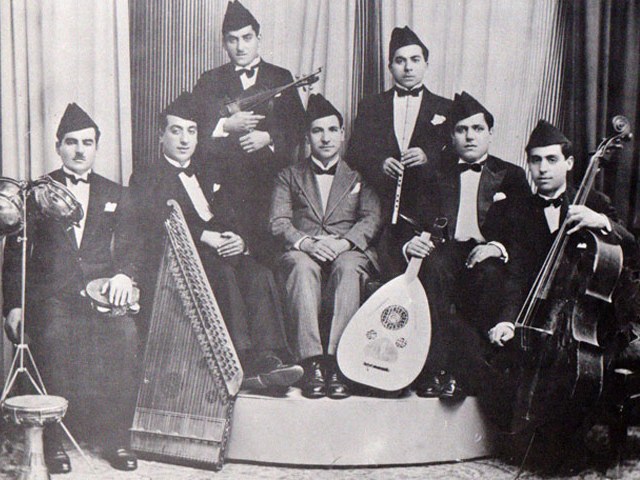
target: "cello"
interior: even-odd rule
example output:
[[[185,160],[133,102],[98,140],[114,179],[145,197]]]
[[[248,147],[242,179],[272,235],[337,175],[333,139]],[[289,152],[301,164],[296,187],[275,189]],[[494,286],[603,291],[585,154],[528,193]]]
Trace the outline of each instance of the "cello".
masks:
[[[594,404],[602,393],[604,374],[604,350],[598,340],[598,329],[608,311],[623,264],[622,248],[600,232],[584,229],[571,235],[566,234],[571,228],[566,219],[560,225],[553,243],[533,284],[515,323],[515,338],[523,359],[520,380],[515,402],[511,426],[512,433],[521,432],[528,428],[536,429],[546,422],[558,420],[568,405],[582,407]],[[608,159],[613,150],[622,148],[622,143],[631,139],[630,123],[624,116],[615,116],[612,121],[614,134],[604,139],[591,157],[583,178],[571,205],[585,205],[603,161]]]

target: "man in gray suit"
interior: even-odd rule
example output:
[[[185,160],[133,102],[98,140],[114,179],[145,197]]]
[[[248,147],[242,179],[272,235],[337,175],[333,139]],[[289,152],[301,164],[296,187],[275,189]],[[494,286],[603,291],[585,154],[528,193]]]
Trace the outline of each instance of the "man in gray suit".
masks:
[[[302,394],[309,398],[327,397],[338,399],[349,397],[350,392],[336,365],[335,354],[340,337],[348,322],[359,307],[362,289],[367,279],[378,270],[376,251],[370,246],[381,228],[380,203],[375,193],[358,172],[351,169],[341,158],[341,148],[344,140],[343,117],[322,95],[311,95],[306,114],[306,135],[311,151],[311,156],[299,164],[286,168],[278,175],[272,199],[270,219],[271,232],[281,243],[286,251],[279,260],[278,273],[285,286],[288,316],[296,330],[295,339],[295,350],[305,369],[302,385]],[[322,344],[319,323],[321,298],[331,302],[331,329],[325,351]]]

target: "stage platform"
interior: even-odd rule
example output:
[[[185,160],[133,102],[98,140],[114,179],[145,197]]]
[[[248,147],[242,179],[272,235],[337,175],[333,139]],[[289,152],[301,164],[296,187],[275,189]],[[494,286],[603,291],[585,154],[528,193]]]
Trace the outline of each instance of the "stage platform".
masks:
[[[480,412],[475,398],[469,397],[458,403],[446,403],[437,399],[420,398],[414,394],[401,399],[386,399],[355,396],[342,400],[321,399],[311,400],[301,396],[299,389],[292,389],[285,399],[241,393],[236,400],[227,457],[231,460],[291,465],[322,466],[358,466],[407,465],[464,460],[492,455],[495,432]]]

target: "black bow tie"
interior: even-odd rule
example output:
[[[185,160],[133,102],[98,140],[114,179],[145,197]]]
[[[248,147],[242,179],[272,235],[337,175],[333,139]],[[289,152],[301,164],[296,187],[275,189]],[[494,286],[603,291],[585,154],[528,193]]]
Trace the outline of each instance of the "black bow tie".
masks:
[[[543,209],[552,206],[556,208],[561,207],[563,203],[563,194],[554,199],[548,199],[544,198],[539,195],[536,195],[536,204],[543,208]]]
[[[403,98],[401,97],[409,96],[418,97],[423,88],[423,86],[412,89],[413,90],[408,90],[397,87],[395,88],[396,94],[397,92],[398,97]]]
[[[86,179],[84,178],[78,177],[72,174],[63,171],[64,176],[71,181],[72,184],[76,185],[81,182],[84,183],[89,184],[90,182],[90,174]]]
[[[244,68],[236,70],[236,73],[240,76],[244,74],[248,77],[246,78],[252,78],[255,74],[258,67],[257,64],[256,66],[249,68]]]
[[[465,163],[458,163],[457,166],[459,172],[462,173],[471,170],[475,172],[481,172],[485,162],[473,163],[469,163],[463,162]]]
[[[337,163],[330,168],[326,170],[325,170],[321,168],[314,162],[312,162],[312,169],[314,174],[317,175],[335,175],[337,167]]]
[[[182,173],[184,173],[187,177],[191,177],[196,173],[192,162],[187,167],[183,168],[172,165],[173,169],[178,175]]]

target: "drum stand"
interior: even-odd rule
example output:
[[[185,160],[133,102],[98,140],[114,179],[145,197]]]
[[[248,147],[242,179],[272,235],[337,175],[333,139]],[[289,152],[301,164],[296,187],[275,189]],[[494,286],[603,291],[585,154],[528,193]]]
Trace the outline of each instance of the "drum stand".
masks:
[[[5,412],[9,411],[6,400],[20,374],[25,374],[38,394],[46,399],[61,398],[49,396],[28,344],[25,341],[26,276],[27,246],[27,211],[28,183],[21,184],[22,206],[22,215],[23,227],[19,240],[22,244],[21,285],[21,312],[20,343],[15,345],[16,351],[0,399],[0,405]],[[25,454],[22,468],[23,472],[19,478],[26,480],[46,479],[50,478],[42,461],[43,451],[42,426],[35,426],[27,422],[18,421],[14,416],[14,421],[19,424],[24,423],[28,424],[25,434]],[[63,413],[54,420],[59,423],[66,435],[94,473],[93,466],[71,433],[62,421]],[[29,362],[35,374],[35,379],[29,370],[26,362]],[[18,398],[29,396],[13,397]],[[43,467],[45,472],[43,476]]]

